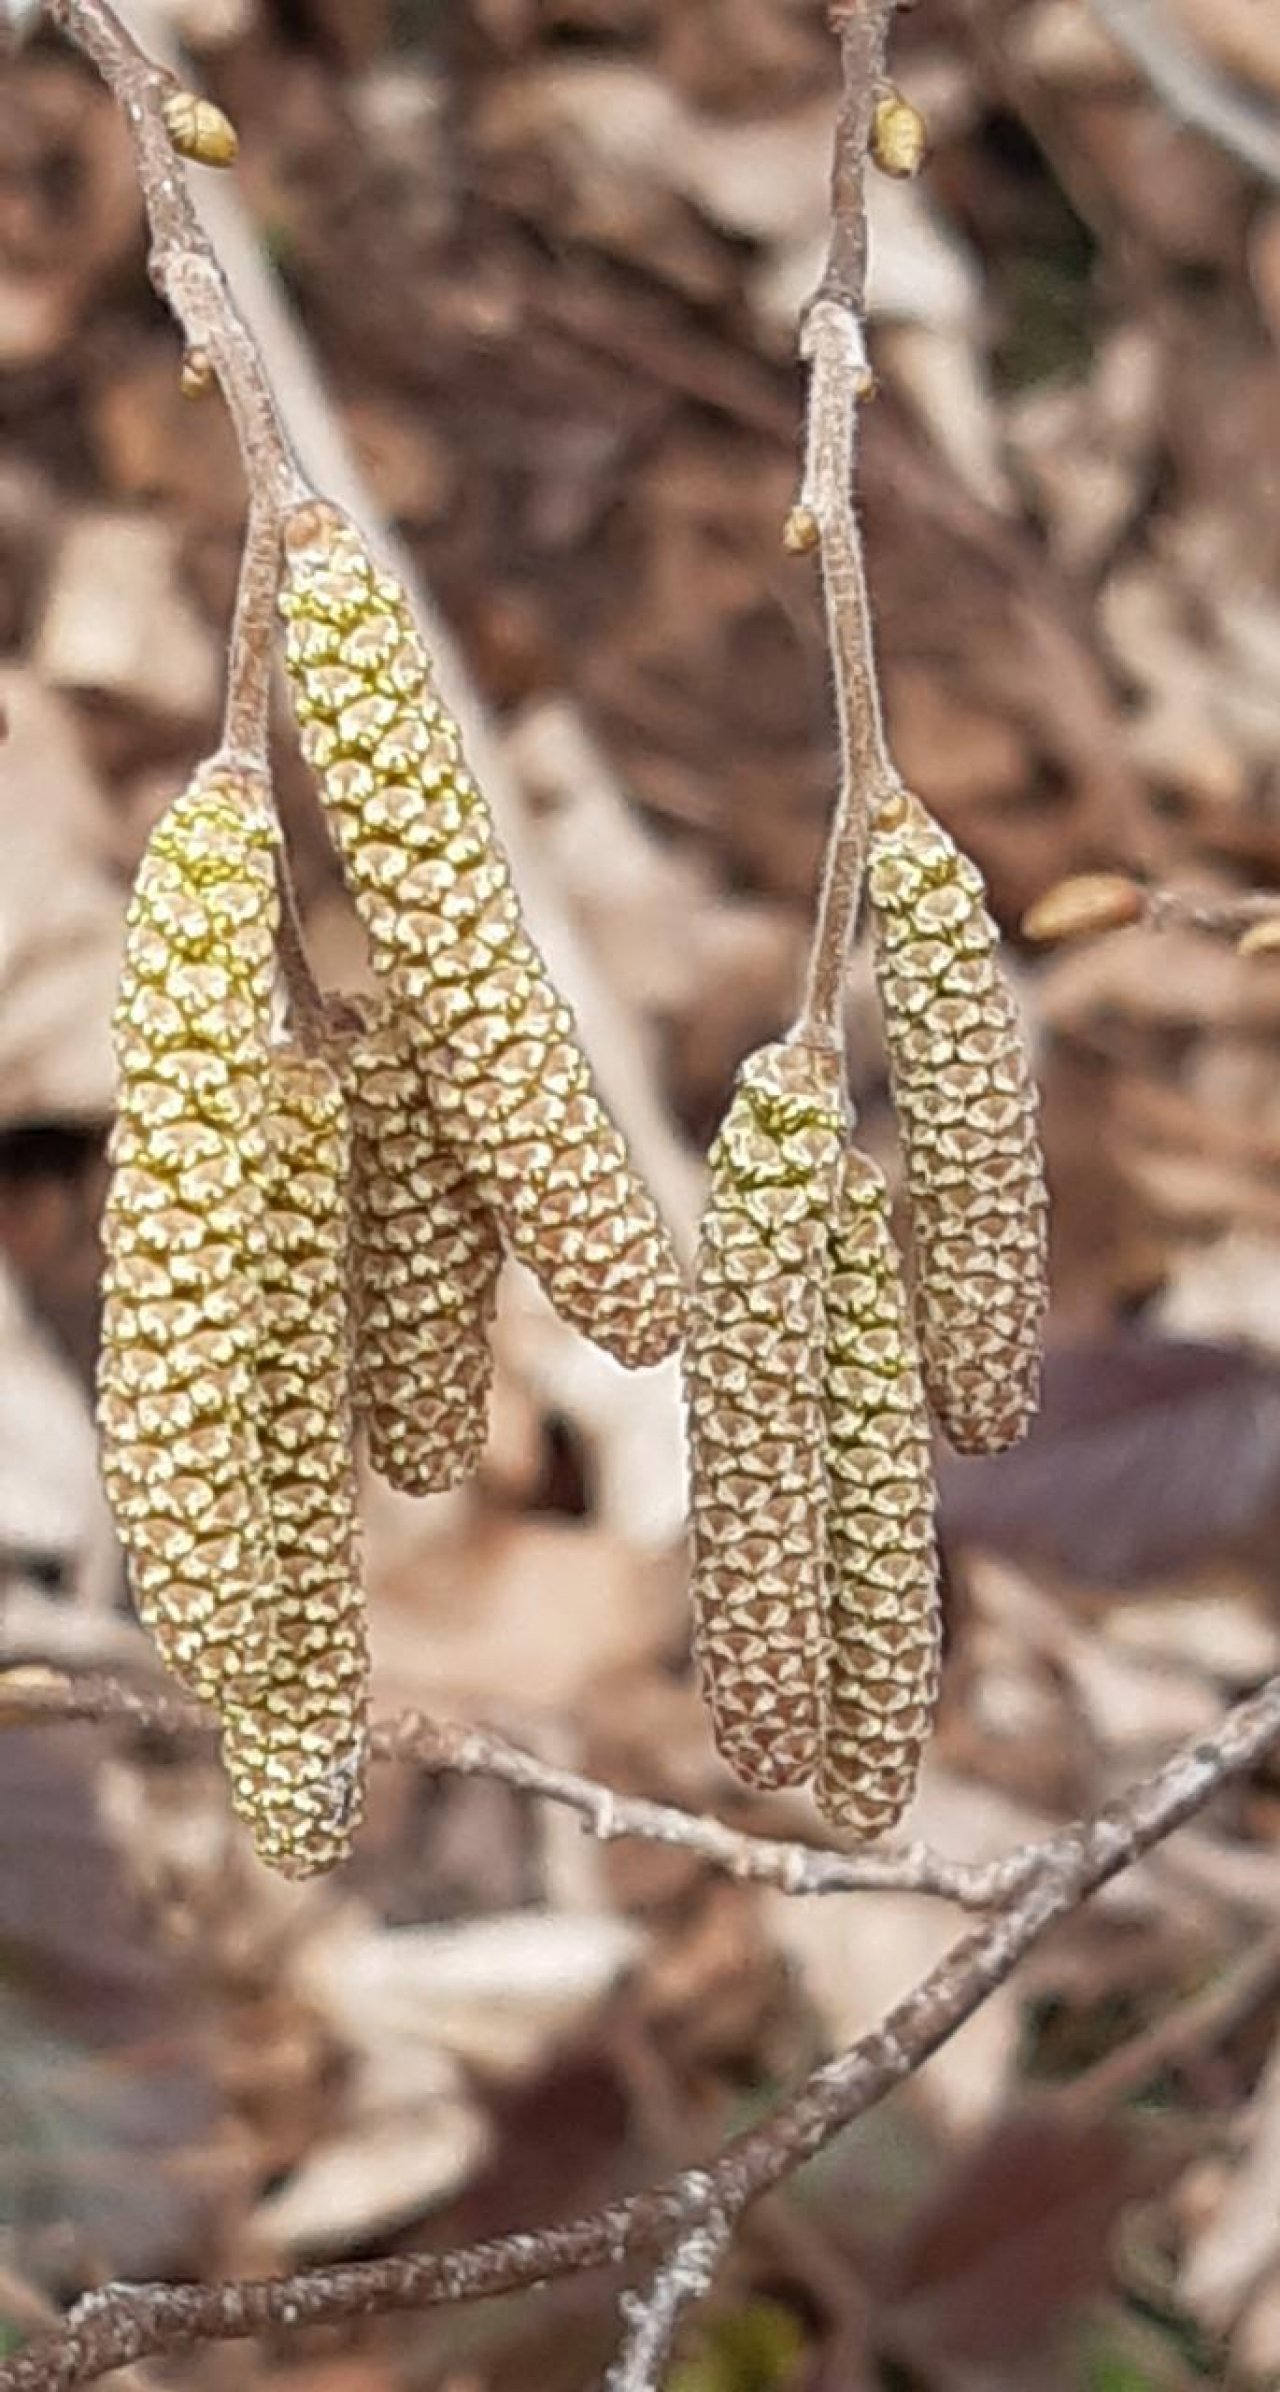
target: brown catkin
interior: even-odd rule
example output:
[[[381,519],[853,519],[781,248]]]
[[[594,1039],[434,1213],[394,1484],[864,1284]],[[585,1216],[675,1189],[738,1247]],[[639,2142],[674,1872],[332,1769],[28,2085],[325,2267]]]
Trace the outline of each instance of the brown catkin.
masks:
[[[1019,1016],[998,962],[998,933],[985,908],[982,876],[914,797],[902,793],[884,801],[871,828],[867,882],[894,1097],[904,1143],[915,1262],[915,1312],[927,1392],[949,1439],[962,1452],[993,1453],[1022,1435],[1038,1401],[1046,1280],[1047,1207],[1034,1085]]]
[[[325,1059],[283,1048],[271,1056],[263,1184],[265,1229],[257,1367],[261,1475],[272,1517],[279,1574],[267,1682],[249,1703],[230,1702],[225,1709],[223,1753],[236,1808],[249,1825],[261,1858],[286,1876],[303,1877],[331,1868],[346,1855],[362,1806],[368,1671],[353,1444],[348,1234],[351,1142],[341,1082]]]
[[[910,1801],[936,1698],[938,1670],[937,1563],[933,1519],[933,1480],[929,1425],[920,1368],[882,1176],[868,1159],[850,1150],[835,1218],[827,1315],[827,1455],[830,1495],[827,1522],[828,1646],[821,1757],[814,1794],[825,1817],[870,1839],[895,1826]]]
[[[594,1089],[573,1023],[528,935],[486,804],[462,758],[458,728],[431,688],[428,660],[401,587],[376,568],[355,526],[327,503],[309,502],[286,525],[287,659],[306,755],[316,771],[378,970],[418,1026],[435,1117],[498,1218],[513,1252],[534,1271],[559,1313],[629,1366],[656,1363],[674,1347],[683,1325],[679,1268],[655,1207]]]
[[[776,1043],[747,1060],[712,1151],[710,1189],[701,1225],[685,1363],[690,1414],[695,1643],[701,1679],[721,1754],[747,1784],[766,1790],[805,1782],[818,1754],[826,1503],[824,1344],[831,1227],[845,1130],[837,1058],[813,1049]]]
[[[493,1361],[489,1337],[502,1254],[493,1216],[473,1186],[459,1153],[435,1128],[419,1062],[406,1024],[389,1005],[371,1009],[364,1027],[334,1041],[333,1054],[347,1090],[353,1128],[353,1251],[357,1331],[356,1402],[375,1468],[403,1493],[426,1495],[457,1486],[476,1470],[484,1449]]]
[[[265,1243],[261,1188],[267,1051],[277,917],[275,842],[262,787],[253,777],[211,766],[199,774],[151,834],[128,910],[122,978],[113,1028],[120,1097],[104,1223],[106,1259],[98,1402],[104,1479],[128,1560],[137,1607],[168,1665],[197,1696],[213,1700],[261,1681],[276,1583],[272,1531],[257,1460],[255,1356],[260,1324],[259,1276]]]

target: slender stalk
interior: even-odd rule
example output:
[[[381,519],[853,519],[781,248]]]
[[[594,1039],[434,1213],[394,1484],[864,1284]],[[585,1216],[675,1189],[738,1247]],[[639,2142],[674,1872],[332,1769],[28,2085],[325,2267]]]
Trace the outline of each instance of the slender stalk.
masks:
[[[258,500],[278,511],[307,495],[307,487],[282,425],[261,356],[235,308],[217,260],[199,222],[164,123],[163,104],[175,87],[172,76],[147,56],[105,0],[46,0],[48,18],[88,57],[119,102],[130,136],[150,232],[148,267],[153,284],[181,325],[188,349],[205,351],[223,391],[234,423],[249,486]]]
[[[821,881],[803,1007],[794,1035],[815,1044],[838,1045],[843,981],[857,913],[871,812],[879,798],[900,785],[887,749],[874,649],[869,592],[854,490],[857,409],[872,387],[863,331],[868,243],[865,190],[869,146],[894,0],[833,0],[830,17],[840,39],[842,78],[832,173],[832,231],[824,270],[801,327],[801,353],[809,367],[806,460],[794,521],[816,531],[837,713],[840,780]]]

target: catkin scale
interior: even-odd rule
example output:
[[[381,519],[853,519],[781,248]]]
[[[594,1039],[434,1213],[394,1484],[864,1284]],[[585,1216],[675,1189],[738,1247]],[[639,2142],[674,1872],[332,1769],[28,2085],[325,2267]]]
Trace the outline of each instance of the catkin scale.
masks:
[[[937,1564],[933,1522],[933,1476],[926,1402],[882,1175],[870,1161],[852,1149],[846,1158],[832,1236],[832,1272],[827,1301],[826,1407],[829,1502],[827,1516],[827,1645],[821,1757],[814,1790],[819,1808],[833,1823],[871,1839],[895,1826],[910,1800],[934,1708],[938,1673]]]
[[[867,885],[894,1098],[904,1144],[915,1268],[914,1306],[927,1392],[950,1442],[961,1452],[999,1452],[1023,1434],[1037,1403],[1046,1302],[1046,1200],[1034,1084],[1015,1003],[998,965],[998,933],[985,909],[982,876],[918,802],[904,793],[883,802],[871,827]]]
[[[409,1028],[391,1007],[379,1007],[360,1029],[334,1039],[332,1053],[346,1088],[353,1130],[353,1267],[357,1329],[356,1409],[368,1433],[371,1461],[388,1482],[404,1493],[426,1495],[456,1486],[474,1472],[483,1453],[493,1364],[489,1336],[502,1254],[493,1217],[474,1188],[459,1153],[435,1129]]]
[[[351,1139],[341,1081],[323,1057],[280,1048],[270,1057],[262,1177],[265,1231],[256,1369],[260,1473],[273,1525],[278,1575],[266,1679],[249,1702],[229,1701],[223,1712],[223,1755],[236,1808],[248,1824],[261,1857],[283,1874],[300,1878],[332,1867],[346,1855],[362,1804],[368,1672],[353,1443],[348,1237]]]
[[[271,1522],[257,1470],[254,1368],[264,1224],[258,1175],[264,1154],[265,1071],[277,913],[273,834],[260,788],[252,778],[212,767],[198,775],[153,831],[130,902],[114,1033],[120,1100],[103,1228],[106,1259],[98,1400],[104,1482],[128,1559],[136,1605],[166,1661],[193,1693],[212,1701],[262,1681],[276,1579]]]
[[[802,1783],[811,1775],[818,1752],[826,1502],[824,1349],[831,1215],[838,1184],[844,1125],[836,1058],[802,1046],[770,1045],[748,1059],[711,1152],[710,1189],[701,1224],[685,1360],[690,1426],[695,1650],[719,1750],[744,1783],[766,1790]]]
[[[524,927],[515,892],[485,804],[462,759],[458,729],[431,688],[427,658],[401,588],[375,568],[355,527],[333,507],[315,501],[295,511],[286,528],[286,658],[306,754],[315,769],[379,972],[420,1031],[422,1061],[436,1119],[499,1220],[513,1252],[533,1269],[559,1313],[629,1366],[659,1362],[680,1337],[683,1308],[678,1266],[654,1205],[596,1094],[572,1021]]]

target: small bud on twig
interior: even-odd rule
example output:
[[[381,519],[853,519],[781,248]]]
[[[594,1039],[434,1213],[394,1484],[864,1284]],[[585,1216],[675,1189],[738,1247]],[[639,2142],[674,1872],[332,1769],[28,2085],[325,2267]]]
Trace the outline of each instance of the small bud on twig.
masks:
[[[1037,943],[1054,943],[1132,925],[1142,919],[1146,909],[1146,895],[1140,884],[1123,874],[1098,872],[1069,876],[1050,888],[1024,914],[1021,926],[1024,936]]]
[[[1261,920],[1253,924],[1243,932],[1237,942],[1236,952],[1242,957],[1249,958],[1280,953],[1280,913],[1273,919]]]
[[[784,524],[782,537],[784,549],[791,555],[811,554],[820,545],[821,533],[818,518],[811,508],[803,504],[796,504],[790,511]]]
[[[206,396],[214,386],[215,376],[213,362],[207,350],[198,347],[187,349],[183,356],[180,374],[180,390],[183,397],[193,400]]]
[[[180,86],[163,99],[162,116],[171,144],[176,153],[187,160],[215,168],[228,168],[238,154],[238,136],[229,118],[212,102]]]
[[[879,171],[895,179],[911,179],[920,172],[927,156],[927,130],[921,113],[896,89],[891,88],[876,104],[872,120],[870,154]]]

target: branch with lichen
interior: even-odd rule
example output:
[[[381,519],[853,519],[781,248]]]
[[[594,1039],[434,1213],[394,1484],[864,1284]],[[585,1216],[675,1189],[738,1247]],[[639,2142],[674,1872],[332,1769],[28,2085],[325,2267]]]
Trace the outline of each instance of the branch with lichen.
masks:
[[[659,2303],[656,2284],[630,2310],[631,2350],[644,2358],[646,2321],[679,2314],[677,2255],[701,2229],[712,2239],[700,2246],[699,2267],[712,2264],[722,2238],[748,2210],[918,2070],[1014,1972],[1029,1951],[1086,1900],[1203,1809],[1217,1791],[1256,1764],[1280,1734],[1280,1677],[1230,1711],[1216,1732],[1195,1739],[1090,1821],[1067,1828],[1018,1858],[1017,1874],[986,1917],[957,1939],[939,1963],[866,2036],[819,2067],[760,2124],[732,2139],[711,2163],[562,2225],[498,2238],[440,2255],[400,2256],[212,2285],[109,2284],[83,2297],[59,2327],[39,2334],[0,2364],[0,2392],[70,2392],[127,2364],[205,2344],[493,2297],[571,2274],[667,2254],[672,2278]],[[395,1750],[420,1742],[423,1723],[400,1723],[389,1736]],[[190,1725],[190,1706],[168,1705],[169,1724]]]

